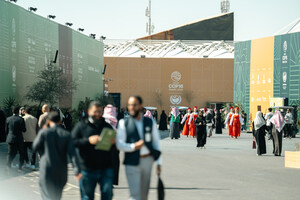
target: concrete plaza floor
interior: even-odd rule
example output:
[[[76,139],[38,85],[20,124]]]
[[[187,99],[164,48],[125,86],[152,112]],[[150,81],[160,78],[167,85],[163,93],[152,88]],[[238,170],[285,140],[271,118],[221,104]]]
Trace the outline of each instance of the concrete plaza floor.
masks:
[[[295,150],[294,143],[300,143],[300,137],[283,140],[283,157],[276,157],[272,155],[272,142],[267,140],[267,155],[261,156],[256,156],[256,150],[252,150],[252,135],[245,133],[237,140],[229,138],[225,129],[222,135],[214,135],[207,140],[206,149],[196,149],[196,139],[183,137],[178,140],[173,140],[167,138],[168,132],[162,132],[163,166],[162,178],[166,188],[166,200],[226,200],[278,200],[282,199],[289,200],[296,200],[300,199],[300,170],[294,169],[289,169],[284,167],[284,151]],[[38,185],[38,172],[30,172],[19,174],[16,172],[9,177],[4,174],[5,159],[7,148],[5,144],[0,144],[0,192],[1,198],[10,200],[29,199],[31,200],[40,199]],[[114,190],[114,199],[119,200],[124,200],[128,199],[128,188],[123,166],[120,167],[120,184]],[[78,184],[74,179],[71,171],[68,183],[64,190],[63,199],[67,200],[80,199]],[[149,198],[151,200],[157,199],[156,189],[157,179],[153,168],[153,173]],[[96,189],[96,199],[100,199],[99,188]]]

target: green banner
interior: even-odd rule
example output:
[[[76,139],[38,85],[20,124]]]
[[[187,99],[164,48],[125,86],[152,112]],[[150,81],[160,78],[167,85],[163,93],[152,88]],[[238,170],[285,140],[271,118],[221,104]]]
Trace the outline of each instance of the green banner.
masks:
[[[234,67],[234,103],[240,103],[243,107],[244,111],[249,115],[250,93],[250,63],[251,45],[251,41],[244,41],[246,42],[241,42],[235,43],[235,53],[234,58],[235,56]]]
[[[94,98],[97,93],[103,93],[103,87],[102,73],[103,63],[103,43],[91,38],[63,25],[58,24],[53,21],[35,14],[24,9],[15,4],[6,1],[0,0],[0,105],[4,98],[11,96],[17,97],[19,104],[33,104],[33,102],[27,102],[24,97],[28,90],[28,86],[35,82],[36,74],[54,59],[56,51],[59,50],[59,53],[57,65],[63,69],[64,77],[78,81],[78,89],[75,93],[70,95],[59,101],[63,107],[76,107],[79,101],[83,100],[87,97]]]

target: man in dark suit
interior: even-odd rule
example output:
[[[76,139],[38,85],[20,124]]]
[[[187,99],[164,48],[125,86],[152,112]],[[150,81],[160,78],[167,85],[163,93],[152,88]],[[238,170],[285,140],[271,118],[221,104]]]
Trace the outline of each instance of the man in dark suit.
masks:
[[[19,162],[19,171],[20,169],[21,171],[24,160],[24,149],[23,144],[24,146],[24,141],[22,132],[25,132],[26,130],[24,119],[19,116],[19,108],[14,106],[13,111],[13,115],[6,120],[6,130],[7,138],[6,142],[8,143],[8,147],[7,166],[9,168],[11,168],[11,164],[17,153],[17,151],[20,155]]]

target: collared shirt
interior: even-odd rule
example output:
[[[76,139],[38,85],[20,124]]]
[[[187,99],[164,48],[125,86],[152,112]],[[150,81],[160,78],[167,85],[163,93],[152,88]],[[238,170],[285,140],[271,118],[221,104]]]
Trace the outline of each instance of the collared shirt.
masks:
[[[126,152],[131,152],[135,151],[135,144],[133,143],[127,143],[127,136],[125,124],[125,120],[121,119],[119,122],[117,134],[116,143],[119,150]],[[156,122],[153,120],[152,131],[152,142],[153,148],[160,151],[161,150],[160,143],[160,137]],[[144,128],[143,121],[143,117],[144,119],[143,115],[139,120],[134,120],[139,136],[143,141],[144,139],[144,135],[143,126]],[[140,156],[150,154],[150,151],[144,144],[140,150]],[[161,155],[157,161],[157,164],[160,165],[162,164]]]

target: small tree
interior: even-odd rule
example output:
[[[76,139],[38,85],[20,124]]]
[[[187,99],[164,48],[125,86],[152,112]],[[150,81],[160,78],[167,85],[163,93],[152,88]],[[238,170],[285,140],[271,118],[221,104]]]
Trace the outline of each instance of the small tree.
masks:
[[[114,107],[115,105],[114,99],[111,97],[112,96],[108,94],[106,97],[106,95],[98,94],[95,99],[95,100],[100,102],[100,104],[104,107],[109,104],[112,104]]]
[[[2,102],[3,106],[3,110],[6,116],[8,116],[12,115],[12,107],[14,106],[18,106],[18,104],[15,97],[8,97],[4,99],[3,100]]]
[[[25,96],[26,99],[35,102],[37,102],[39,107],[40,107],[43,102],[45,103],[49,103],[52,105],[58,102],[59,98],[61,98],[63,95],[68,94],[77,89],[77,85],[75,81],[69,79],[63,76],[63,72],[59,67],[55,66],[50,63],[50,64],[46,65],[46,67],[37,74],[37,81],[30,86],[28,87],[28,91],[26,95]]]
[[[187,102],[189,106],[190,106],[193,99],[193,95],[192,91],[188,90],[185,90],[183,93],[183,95]]]
[[[162,110],[162,103],[163,105],[162,98],[162,94],[161,90],[157,89],[155,92],[155,96],[157,105],[159,106],[160,110]]]

